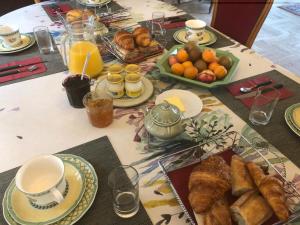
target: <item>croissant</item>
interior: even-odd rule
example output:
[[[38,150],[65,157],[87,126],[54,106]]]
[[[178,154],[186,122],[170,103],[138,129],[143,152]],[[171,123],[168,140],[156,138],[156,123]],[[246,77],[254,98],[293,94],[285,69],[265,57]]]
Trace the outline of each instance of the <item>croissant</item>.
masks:
[[[122,48],[126,50],[133,50],[135,46],[134,47],[134,42],[133,35],[130,33],[126,31],[120,30],[122,31],[119,31],[115,34],[114,39],[115,43],[121,47]]]
[[[67,22],[71,23],[72,22],[82,20],[87,20],[89,16],[95,16],[95,14],[92,10],[86,9],[83,10],[79,9],[73,9],[69,11],[68,11],[66,15],[66,18]]]
[[[284,191],[282,182],[278,179],[273,176],[268,175],[268,176],[264,174],[262,170],[259,166],[252,162],[251,163],[247,163],[247,167],[249,171],[249,172],[262,195],[267,201],[275,213],[279,220],[284,221],[288,220],[289,214],[289,210],[287,206],[286,201],[285,193]]]
[[[245,163],[242,158],[237,155],[233,155],[231,161],[231,166],[232,186],[232,194],[235,196],[239,196],[247,192],[247,191],[254,190],[255,188],[254,184],[251,178]]]
[[[145,47],[149,46],[151,42],[151,37],[150,33],[148,29],[144,27],[138,27],[133,31],[133,35],[135,39],[135,41],[138,46]]]
[[[188,187],[190,192],[188,198],[191,205],[193,209],[196,213],[203,213],[209,210],[212,206],[214,202],[222,198],[227,191],[231,188],[230,168],[222,158],[218,156],[211,156],[206,159],[202,161],[199,165],[195,167],[190,175]]]

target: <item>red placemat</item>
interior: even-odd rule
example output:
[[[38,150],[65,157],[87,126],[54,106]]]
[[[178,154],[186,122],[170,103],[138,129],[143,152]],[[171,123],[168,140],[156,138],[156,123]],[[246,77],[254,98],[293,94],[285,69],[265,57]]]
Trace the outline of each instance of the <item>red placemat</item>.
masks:
[[[164,24],[164,28],[167,29],[171,29],[185,27],[185,22],[183,21],[181,22],[173,22]]]
[[[43,73],[47,71],[47,69],[44,63],[42,63],[42,58],[40,57],[35,57],[31,58],[19,61],[15,61],[0,65],[0,68],[4,68],[10,66],[19,65],[17,64],[26,65],[31,64],[30,66],[26,66],[19,68],[18,69],[22,71],[21,73],[17,73],[15,74],[9,75],[2,77],[0,77],[0,83],[3,83],[9,81],[14,80],[25,77],[30,76],[35,74],[39,74]],[[29,70],[28,72],[28,67],[33,66],[31,65],[36,65],[38,68],[35,70],[30,72]],[[13,69],[12,70],[8,70],[8,71],[12,71],[17,69]],[[2,73],[1,71],[0,75]]]
[[[193,169],[198,163],[181,168],[177,169],[173,171],[167,173],[172,184],[180,198],[183,204],[187,210],[189,214],[193,219],[195,223],[196,225],[197,223],[194,214],[193,210],[190,205],[188,198],[189,191],[188,189],[188,185],[189,177]],[[217,155],[221,156],[226,162],[229,166],[230,165],[232,156],[235,154],[231,149],[229,149],[217,154]],[[227,198],[229,205],[232,205],[238,198],[232,195],[228,191],[227,196]],[[278,220],[273,212],[273,216],[268,220],[263,224],[265,225],[269,225],[273,224],[278,221]],[[233,220],[233,224],[235,224]]]
[[[241,95],[240,88],[243,87],[251,87],[260,83],[272,80],[272,84],[264,87],[265,88],[267,88],[277,83],[269,77],[264,75],[261,76],[258,76],[254,78],[246,80],[241,82],[237,82],[226,87],[228,91],[229,91],[231,95],[236,96]],[[285,87],[278,89],[280,93],[280,100],[283,99],[285,99],[294,95],[294,93]],[[239,99],[246,107],[251,108],[252,105],[255,97],[249,97],[251,98]],[[270,95],[271,97],[272,93],[270,92],[263,94],[267,96]]]
[[[57,16],[57,12],[62,13],[60,14],[65,14],[73,8],[68,4],[49,4],[51,5],[47,5],[43,6],[44,9],[49,16],[55,17]]]

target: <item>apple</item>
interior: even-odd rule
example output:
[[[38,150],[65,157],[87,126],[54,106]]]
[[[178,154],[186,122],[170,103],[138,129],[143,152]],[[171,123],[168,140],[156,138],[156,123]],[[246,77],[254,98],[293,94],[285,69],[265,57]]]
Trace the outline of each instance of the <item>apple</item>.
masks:
[[[207,83],[211,83],[215,81],[216,79],[216,77],[214,73],[210,70],[205,70],[203,71],[197,75],[196,79],[202,82]]]
[[[168,59],[169,65],[171,66],[176,63],[178,63],[178,62],[175,55],[170,55]]]

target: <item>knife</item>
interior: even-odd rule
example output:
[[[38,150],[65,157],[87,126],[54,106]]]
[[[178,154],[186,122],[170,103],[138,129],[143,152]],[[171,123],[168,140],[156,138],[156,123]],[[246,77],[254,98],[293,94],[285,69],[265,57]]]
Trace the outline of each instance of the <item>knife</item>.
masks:
[[[256,91],[252,91],[252,92],[240,95],[235,96],[236,99],[241,99],[253,97],[257,94],[257,89]],[[281,84],[276,84],[272,86],[273,88],[278,89],[282,88],[284,86]],[[262,90],[261,89],[261,93],[265,93],[269,92],[273,90],[272,88],[267,88]]]
[[[40,62],[36,62],[24,65],[20,64],[15,65],[6,67],[4,68],[0,68],[0,72],[6,71],[8,70],[15,69],[23,67],[32,65],[41,63],[45,63],[48,61],[42,61]]]

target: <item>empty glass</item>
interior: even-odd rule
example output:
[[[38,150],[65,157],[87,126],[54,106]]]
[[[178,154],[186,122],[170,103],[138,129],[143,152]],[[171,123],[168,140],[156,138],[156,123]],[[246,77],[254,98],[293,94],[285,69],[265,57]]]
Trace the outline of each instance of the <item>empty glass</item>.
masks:
[[[271,90],[267,91],[263,90],[259,87],[253,103],[250,110],[249,119],[254,125],[265,125],[269,122],[275,107],[278,101],[280,96],[280,92],[276,89],[270,87]]]
[[[139,175],[137,171],[134,167],[126,165],[122,165],[114,169],[109,175],[108,179],[108,183],[112,190],[113,202],[113,206],[115,213],[119,216],[123,218],[129,218],[133,216],[138,212],[139,208]]]
[[[37,26],[39,27],[34,27],[33,32],[39,48],[40,53],[43,54],[49,54],[49,53],[54,51],[52,41],[51,36],[47,27],[43,26]]]

